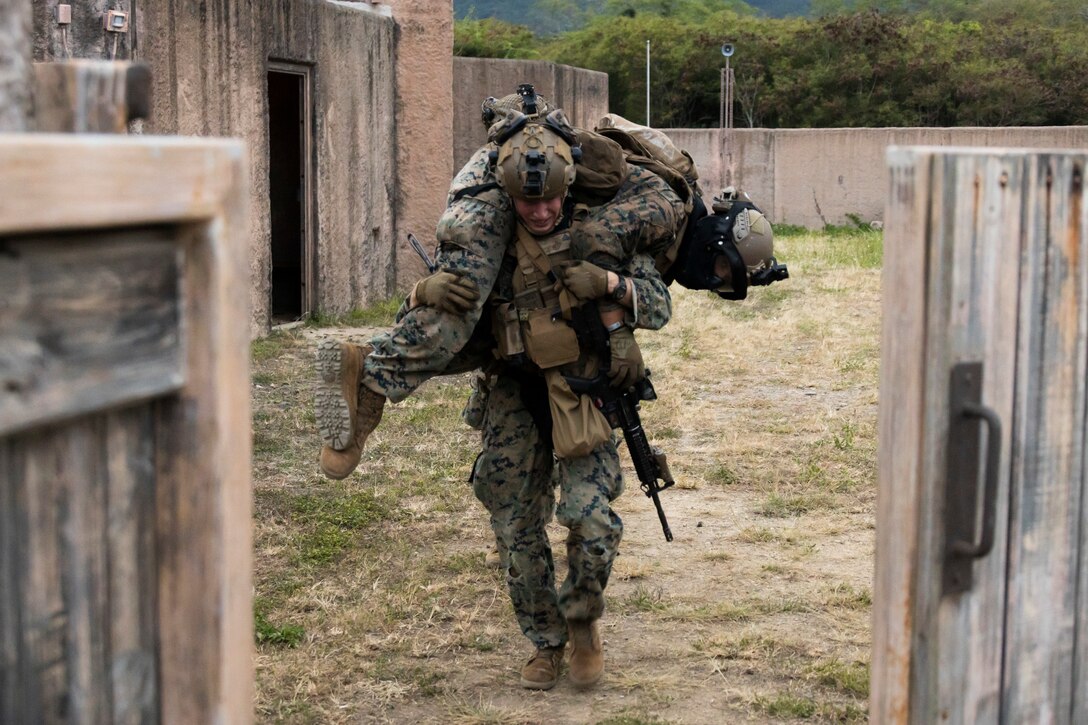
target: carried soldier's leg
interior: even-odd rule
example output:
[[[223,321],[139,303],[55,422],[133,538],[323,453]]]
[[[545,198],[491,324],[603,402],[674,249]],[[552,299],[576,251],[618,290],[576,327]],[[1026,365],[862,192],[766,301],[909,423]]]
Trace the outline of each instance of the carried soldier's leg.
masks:
[[[521,398],[520,384],[511,378],[501,375],[495,379],[491,390],[483,433],[484,449],[477,461],[473,474],[474,493],[489,511],[491,524],[504,559],[508,589],[521,630],[534,646],[536,652],[521,671],[521,685],[531,689],[549,689],[556,683],[567,637],[566,625],[559,611],[552,554],[545,528],[554,510],[554,492],[550,446],[541,444],[536,425]]]
[[[480,292],[480,300],[465,314],[455,314],[425,304],[408,309],[390,332],[374,337],[366,347],[339,342],[327,341],[319,345],[317,361],[320,385],[315,398],[315,413],[324,443],[320,458],[321,469],[330,478],[341,479],[349,475],[358,464],[366,440],[380,420],[385,401],[400,402],[430,377],[467,368],[475,353],[458,356],[473,338],[482,317],[483,301],[495,282],[506,248],[505,241],[485,236],[472,240],[467,247],[444,245],[439,260],[444,268],[456,270],[475,283]]]
[[[597,683],[603,671],[604,655],[597,623],[604,611],[604,590],[607,584],[622,536],[622,521],[610,505],[623,491],[619,460],[615,445],[610,442],[598,447],[587,456],[559,461],[560,501],[556,511],[558,521],[569,529],[567,541],[568,574],[559,591],[559,605],[568,625],[571,648],[569,680],[576,686],[587,687]]]

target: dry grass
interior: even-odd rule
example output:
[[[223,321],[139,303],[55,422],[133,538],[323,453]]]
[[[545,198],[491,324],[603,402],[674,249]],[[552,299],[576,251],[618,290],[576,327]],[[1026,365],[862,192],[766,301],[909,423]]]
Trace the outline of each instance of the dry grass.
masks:
[[[628,492],[616,505],[627,526],[611,585],[603,630],[608,658],[607,676],[591,694],[575,691],[564,681],[550,693],[529,692],[517,686],[517,672],[530,650],[517,628],[500,574],[483,562],[491,538],[485,515],[466,482],[479,439],[458,417],[469,388],[463,378],[436,379],[400,406],[389,406],[356,474],[338,484],[317,473],[310,358],[315,335],[367,336],[363,328],[298,329],[255,343],[253,372],[256,527],[257,714],[260,722],[608,723],[619,724],[815,721],[863,721],[867,696],[879,314],[879,235],[840,232],[779,235],[778,256],[790,266],[791,280],[752,291],[747,301],[726,303],[708,295],[674,289],[675,317],[664,332],[639,334],[660,400],[643,405],[643,421],[654,443],[666,449],[678,485],[661,496],[677,540],[667,545],[627,463]],[[389,305],[372,317],[355,317],[352,323],[385,324]],[[552,540],[560,543],[565,532],[553,523]],[[556,566],[566,567],[559,545]]]

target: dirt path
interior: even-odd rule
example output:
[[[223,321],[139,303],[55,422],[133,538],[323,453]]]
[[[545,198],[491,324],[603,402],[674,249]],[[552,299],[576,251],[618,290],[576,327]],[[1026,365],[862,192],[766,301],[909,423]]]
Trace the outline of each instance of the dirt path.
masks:
[[[258,652],[258,719],[263,722],[602,723],[719,723],[864,720],[868,681],[879,295],[879,270],[830,267],[815,261],[790,265],[795,277],[732,305],[695,293],[677,293],[674,319],[665,331],[640,338],[661,399],[643,407],[643,420],[653,442],[667,450],[678,485],[661,496],[676,539],[666,544],[651,503],[641,492],[624,451],[626,490],[617,507],[625,523],[625,537],[608,591],[608,608],[603,625],[607,661],[604,681],[586,693],[562,681],[552,692],[528,692],[517,685],[517,672],[531,651],[516,626],[500,574],[483,562],[491,537],[484,513],[464,481],[479,440],[457,417],[468,388],[463,377],[434,380],[407,402],[389,407],[357,473],[342,484],[327,483],[315,471],[308,361],[314,335],[364,336],[368,330],[300,330],[276,337],[255,354],[255,480],[257,496],[257,611],[270,629]],[[565,529],[550,527],[553,544],[562,541]],[[557,567],[565,568],[561,546],[556,546]]]

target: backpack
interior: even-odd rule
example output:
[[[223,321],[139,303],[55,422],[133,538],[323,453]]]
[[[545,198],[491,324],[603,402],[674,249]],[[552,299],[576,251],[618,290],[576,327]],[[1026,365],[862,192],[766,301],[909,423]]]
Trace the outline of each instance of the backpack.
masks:
[[[684,204],[684,219],[676,233],[675,242],[655,258],[655,264],[659,272],[669,281],[676,276],[670,273],[675,266],[683,243],[699,220],[708,215],[701,197],[701,190],[698,184],[699,175],[693,159],[687,151],[679,148],[662,131],[634,123],[616,114],[610,113],[601,118],[594,129],[597,133],[616,142],[623,150],[626,161],[650,170],[665,180],[676,193]]]

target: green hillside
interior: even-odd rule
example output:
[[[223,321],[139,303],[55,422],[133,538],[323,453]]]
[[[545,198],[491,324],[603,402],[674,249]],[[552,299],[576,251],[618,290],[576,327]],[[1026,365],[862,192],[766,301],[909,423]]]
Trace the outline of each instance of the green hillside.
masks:
[[[548,35],[581,27],[589,14],[602,12],[608,0],[454,0],[455,19],[470,17],[478,19],[494,18],[517,24],[526,25],[534,29],[539,34]],[[808,14],[812,0],[746,0],[748,5],[761,14],[769,17],[804,16]],[[720,0],[723,8],[737,6],[736,0]]]

